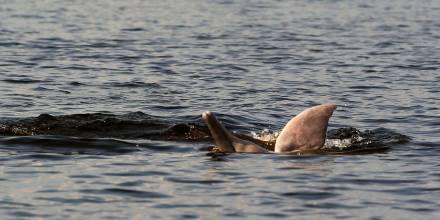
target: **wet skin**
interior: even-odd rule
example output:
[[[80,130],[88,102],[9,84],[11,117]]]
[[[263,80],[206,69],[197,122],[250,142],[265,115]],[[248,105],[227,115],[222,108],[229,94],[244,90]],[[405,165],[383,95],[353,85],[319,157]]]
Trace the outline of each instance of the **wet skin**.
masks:
[[[310,152],[318,151],[324,145],[327,131],[328,122],[332,114],[336,108],[336,105],[332,104],[323,104],[306,109],[294,117],[286,124],[277,138],[275,144],[274,153],[281,153]],[[207,111],[202,114],[202,117],[208,127],[216,145],[221,151],[226,152],[257,153],[272,153],[260,141],[247,137],[234,135],[223,126],[216,118],[212,112]]]

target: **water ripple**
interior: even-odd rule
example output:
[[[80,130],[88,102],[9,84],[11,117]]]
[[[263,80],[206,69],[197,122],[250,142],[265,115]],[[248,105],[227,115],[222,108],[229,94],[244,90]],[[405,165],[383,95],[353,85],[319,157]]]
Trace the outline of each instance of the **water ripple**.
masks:
[[[302,200],[321,200],[325,199],[332,198],[339,196],[340,194],[328,192],[321,192],[315,191],[317,192],[307,191],[293,191],[295,192],[290,192],[282,193],[279,195],[286,197],[291,197]]]
[[[211,180],[193,179],[182,178],[172,177],[166,177],[165,179],[168,181],[178,183],[195,184],[205,184],[209,185],[222,183],[225,181],[221,180]]]
[[[155,199],[168,198],[171,196],[162,193],[154,192],[149,191],[135,190],[120,188],[107,188],[105,189],[99,189],[101,190],[95,189],[87,189],[79,190],[80,193],[90,194],[107,195],[114,195],[128,197],[136,198],[149,199]]]
[[[37,218],[52,219],[66,218],[83,219],[222,219],[235,218],[258,219],[272,218],[345,219],[438,219],[440,137],[439,132],[439,62],[438,41],[440,36],[439,1],[420,2],[405,0],[381,1],[240,1],[218,0],[198,1],[144,0],[46,1],[28,0],[24,1],[2,1],[0,8],[0,115],[0,161],[2,175],[0,179],[0,216],[7,219]],[[208,110],[215,111],[226,127],[237,132],[248,134],[280,130],[287,121],[307,107],[332,101],[339,106],[330,120],[330,129],[353,127],[368,130],[380,138],[388,140],[384,151],[352,155],[322,155],[318,156],[215,154],[197,151],[212,145],[199,113]]]

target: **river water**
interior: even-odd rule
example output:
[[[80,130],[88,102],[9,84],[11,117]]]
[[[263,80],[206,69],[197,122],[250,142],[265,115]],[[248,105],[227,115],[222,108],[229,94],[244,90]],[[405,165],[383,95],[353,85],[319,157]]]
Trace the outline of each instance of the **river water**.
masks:
[[[73,1],[39,0],[18,1],[0,0],[0,120],[20,127],[28,118],[59,116],[91,118],[97,115],[102,118],[82,125],[81,130],[37,134],[29,127],[25,136],[4,136],[0,138],[0,215],[2,219],[99,219],[236,219],[440,219],[440,195],[440,85],[440,0],[419,1],[400,0],[384,1],[307,0],[279,1],[245,0],[167,1],[117,0]],[[213,144],[207,139],[191,140],[150,135],[133,137],[130,132],[146,133],[180,125],[203,126],[200,115],[205,110],[215,111],[230,129],[248,134],[279,130],[291,117],[308,107],[329,102],[339,105],[330,122],[330,129],[350,126],[359,129],[388,129],[410,137],[410,142],[391,145],[389,150],[367,154],[302,156],[265,154],[241,154],[215,155],[202,150]],[[108,114],[114,126],[122,116],[125,126],[106,127]]]

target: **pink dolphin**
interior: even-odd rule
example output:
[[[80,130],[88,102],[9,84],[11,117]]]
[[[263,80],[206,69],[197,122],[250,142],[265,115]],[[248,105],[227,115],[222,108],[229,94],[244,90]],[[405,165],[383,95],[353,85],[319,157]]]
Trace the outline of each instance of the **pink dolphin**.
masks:
[[[324,145],[327,131],[328,122],[337,106],[333,104],[324,104],[312,107],[305,110],[293,118],[286,124],[277,138],[275,144],[275,152],[280,153],[303,152],[320,150],[319,149]],[[259,140],[253,141],[247,140],[237,137],[227,130],[215,117],[213,113],[208,111],[203,113],[202,117],[209,129],[216,145],[221,151],[228,152],[264,153],[268,153],[271,152],[259,144]]]

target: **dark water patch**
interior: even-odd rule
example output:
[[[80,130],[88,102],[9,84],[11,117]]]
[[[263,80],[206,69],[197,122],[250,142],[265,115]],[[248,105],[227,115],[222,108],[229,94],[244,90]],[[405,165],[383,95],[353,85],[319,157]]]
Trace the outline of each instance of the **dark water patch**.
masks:
[[[198,208],[215,208],[222,207],[221,205],[207,204],[183,204],[179,203],[181,204],[158,204],[153,206],[153,208],[165,209],[182,208],[191,208],[189,209]]]
[[[283,200],[278,197],[270,196],[258,196],[259,201],[260,200],[257,204],[263,206],[270,206],[275,207],[279,205],[281,202]]]
[[[104,173],[101,175],[112,176],[128,176],[126,177],[133,176],[145,177],[150,176],[166,176],[170,175],[169,173],[157,171],[130,171],[132,172],[127,172],[109,173]]]
[[[22,44],[18,42],[10,41],[12,42],[0,42],[0,47],[18,47],[22,46]],[[4,32],[0,30],[0,33],[2,33]]]
[[[353,89],[357,90],[362,91],[373,89],[380,89],[378,90],[390,89],[390,88],[385,86],[381,86],[365,85],[366,86],[362,85],[358,85],[356,86],[351,86],[347,88],[352,89]]]
[[[402,53],[403,52],[386,52],[382,51],[378,52],[379,51],[372,51],[374,52],[369,52],[368,55],[373,56],[385,56],[398,55]]]
[[[119,87],[136,88],[157,88],[161,87],[159,84],[155,83],[137,82],[136,81],[132,82],[114,82],[107,85],[107,86],[112,87]]]
[[[140,112],[134,112],[122,115],[105,114],[101,113],[89,114],[79,114],[60,116],[54,116],[47,114],[43,114],[37,117],[14,120],[7,120],[0,123],[0,135],[50,135],[79,137],[90,138],[99,138],[103,137],[107,138],[138,139],[189,140],[205,139],[209,137],[207,131],[206,127],[199,125],[200,117],[196,122],[178,123],[181,119],[167,119],[153,116]]]
[[[14,84],[29,84],[40,83],[47,82],[49,81],[38,80],[30,78],[26,78],[14,79],[8,78],[10,79],[4,79],[1,81]]]
[[[280,218],[285,218],[290,217],[289,215],[282,213],[268,212],[270,213],[262,213],[257,215],[259,216],[263,216],[269,218],[275,218],[273,219]]]
[[[72,92],[65,90],[55,90],[58,92],[65,94],[71,94]]]
[[[31,171],[7,171],[4,173],[11,174],[22,175],[26,175],[30,174],[32,175],[36,174],[34,175],[43,174],[59,174],[63,172],[55,171],[45,171],[37,170],[33,170]]]
[[[0,207],[3,208],[11,208],[11,206],[14,207],[27,208],[35,206],[29,203],[15,202],[2,199],[0,202]]]
[[[219,69],[227,71],[230,70],[236,72],[236,71],[245,72],[249,72],[249,70],[247,68],[240,66],[236,64],[218,64],[216,65],[211,67],[214,69]]]
[[[142,186],[147,182],[142,180],[138,180],[136,181],[129,181],[117,184],[118,186],[123,187],[135,187]]]
[[[187,106],[175,105],[163,105],[164,104],[155,107],[158,109],[161,109],[165,111],[168,110],[180,110],[188,108]]]
[[[35,91],[54,91],[52,89],[48,89],[48,88],[41,86],[39,86],[32,89]]]
[[[142,32],[147,31],[147,29],[141,28],[122,28],[121,31],[130,32]]]
[[[436,212],[438,211],[437,207],[429,208],[425,208],[409,207],[393,206],[392,205],[392,209],[403,210],[415,212],[423,214],[422,213]]]
[[[193,152],[194,150],[194,148],[190,146],[184,146],[183,144],[179,144],[171,142],[160,142],[162,143],[157,142],[153,142],[153,143],[147,145],[142,143],[138,145],[141,149],[145,150],[149,150],[159,152],[177,152],[181,153],[188,152]]]
[[[282,211],[285,212],[287,212],[296,213],[294,214],[299,213],[303,213],[307,211],[306,209],[302,208],[291,208],[287,209],[283,209]]]
[[[325,191],[342,191],[340,192],[348,191],[353,189],[353,187],[338,185],[334,186],[336,185],[330,185],[323,187],[319,187],[320,190]]]
[[[394,69],[413,70],[436,70],[439,68],[435,66],[429,66],[413,64],[408,64],[404,65],[390,65],[385,67],[385,68]]]
[[[43,20],[41,19],[46,18],[42,15],[28,14],[12,14],[11,17],[14,17],[28,19],[32,19]]]
[[[394,46],[397,44],[399,44],[399,42],[387,41],[383,41],[385,42],[380,42],[375,44],[374,46],[377,47],[382,48],[386,48]]]
[[[30,154],[20,154],[13,157],[14,160],[40,160],[57,161],[68,160],[72,158],[69,156],[64,155],[60,154],[55,154],[52,152],[42,153],[38,152],[38,147],[35,149],[30,151],[34,151],[34,153]],[[20,151],[20,149],[13,149],[16,150]],[[1,140],[0,142],[1,144]]]
[[[122,46],[117,43],[111,42],[107,40],[106,40],[99,42],[95,42],[84,44],[83,47],[90,48],[96,48],[100,49],[107,48],[116,48]]]
[[[153,199],[170,198],[171,196],[162,193],[154,192],[147,191],[135,190],[120,188],[107,188],[105,189],[87,189],[79,190],[80,193],[91,194],[110,195],[114,195],[128,197],[136,198]]]
[[[429,122],[426,124],[429,126],[436,127],[440,126],[440,119],[439,121],[435,121]]]
[[[291,198],[293,198],[303,200],[322,200],[337,197],[341,195],[337,193],[326,192],[310,191],[296,191],[292,192],[280,193],[280,196]]]
[[[217,35],[202,33],[203,34],[199,34],[192,36],[197,40],[208,41],[212,40],[216,40],[225,39],[229,37],[229,35],[225,34],[221,34]]]
[[[71,92],[66,90],[60,90],[47,88],[42,86],[37,86],[39,87],[36,87],[32,89],[33,91],[42,92],[59,92],[65,94],[71,94]]]
[[[440,187],[425,187],[421,186],[419,187],[413,186],[409,186],[411,187],[403,187],[391,189],[385,189],[381,190],[381,189],[372,190],[370,191],[375,191],[387,193],[395,195],[411,196],[420,195],[431,194],[436,193],[440,193]]]
[[[230,171],[218,171],[220,172],[215,172],[218,174],[224,176],[231,176],[236,177],[245,175],[245,173]]]
[[[83,197],[76,199],[72,198],[58,197],[38,197],[34,198],[37,200],[41,200],[53,202],[57,203],[66,204],[78,205],[86,203],[98,204],[109,203],[106,199],[98,197],[90,196],[83,196]]]
[[[39,190],[35,192],[38,193],[43,194],[47,194],[60,193],[65,192],[64,190],[52,189],[49,189],[45,190]]]
[[[69,175],[69,178],[86,179],[93,179],[100,178],[100,176],[98,175],[90,175],[84,174],[82,175]]]
[[[179,216],[179,218],[186,219],[195,219],[199,218],[199,216],[195,214],[183,214]]]
[[[149,164],[146,162],[141,162],[130,161],[126,162],[115,162],[111,164],[113,165],[122,167],[123,166],[130,167],[128,166],[133,166],[137,165],[142,166]]]
[[[308,208],[321,209],[360,209],[364,208],[362,206],[358,206],[348,205],[337,203],[328,202],[324,202],[322,203],[308,203],[304,204],[304,207]]]
[[[400,185],[413,184],[417,184],[421,182],[419,180],[415,180],[395,179],[388,179],[382,178],[384,179],[378,178],[373,179],[357,178],[332,178],[327,181],[330,183],[342,183],[360,185],[370,184],[383,185],[385,186],[390,185],[395,185],[395,186]]]
[[[62,67],[51,65],[39,65],[39,68],[44,69],[57,69]]]
[[[322,159],[324,158],[320,155],[295,155],[287,154],[283,154],[281,155],[273,155],[273,158],[270,159],[273,159],[275,161],[304,161],[308,163],[319,163],[321,158]],[[295,167],[282,167],[278,169],[295,169]]]
[[[273,175],[267,175],[269,176],[265,176],[263,179],[269,180],[271,181],[275,181],[284,180],[285,178],[286,177],[281,175],[277,176]]]
[[[428,148],[440,149],[440,143],[434,142],[428,142],[414,141],[414,143],[415,145],[424,147],[425,149]]]
[[[58,66],[60,67],[55,66],[56,69],[64,70],[69,71],[73,71],[71,70],[78,71],[119,71],[119,69],[102,67],[96,67],[89,65],[77,64],[73,64],[75,65],[70,65]],[[46,66],[46,68],[50,68],[50,66]]]
[[[62,160],[67,158],[59,155],[45,154],[48,153],[54,153],[67,155],[78,154],[123,154],[139,150],[138,145],[113,139],[98,139],[78,138],[59,136],[26,136],[22,137],[0,137],[0,144],[7,146],[10,150],[23,151],[39,152],[40,154],[25,155],[28,158],[50,160]],[[45,152],[42,155],[41,152]]]
[[[83,86],[87,85],[87,84],[80,82],[75,81],[68,83],[68,85],[75,86]]]
[[[29,211],[12,211],[7,213],[12,216],[14,216],[20,218],[47,218],[51,216],[51,215],[44,214],[40,214]]]
[[[37,40],[47,42],[58,43],[72,43],[75,41],[64,39],[66,38],[56,37],[42,37]]]
[[[150,67],[152,70],[152,72],[157,72],[165,74],[174,75],[178,75],[179,73],[171,69],[160,66],[150,66]]]
[[[38,49],[42,49],[42,50],[55,52],[56,51],[60,51],[63,49],[77,49],[75,48],[79,45],[75,45],[78,44],[73,40],[66,39],[59,37],[41,37],[36,40],[30,41],[27,42],[26,46],[27,48]],[[51,57],[52,55],[53,54],[45,53],[41,53],[43,54],[38,54],[38,56],[31,58],[37,60],[36,57],[40,57],[44,59],[46,59],[42,57]]]
[[[405,200],[406,203],[411,204],[429,205],[435,205],[437,204],[433,201],[424,200],[418,199],[408,199],[410,200]]]
[[[239,192],[227,192],[219,194],[222,196],[231,197],[241,196],[245,196],[249,195],[249,193]]]
[[[227,158],[227,156],[230,154],[218,152],[209,152],[205,154],[208,158],[208,160],[218,162],[225,162],[230,161]],[[209,148],[205,150],[210,151],[214,148],[212,147],[209,147]]]
[[[77,55],[76,54],[75,59],[86,60],[91,59],[104,61],[105,60],[114,60],[121,61],[128,64],[134,64],[134,61],[140,61],[143,57],[135,55],[114,54],[107,54],[103,53],[105,54],[101,54],[81,55]],[[115,69],[104,68],[102,69],[113,70],[113,74],[124,74],[128,75],[133,74],[133,68],[129,67],[125,67],[127,68],[117,70]]]
[[[226,181],[220,180],[211,180],[193,179],[184,178],[172,177],[166,177],[165,180],[176,183],[194,184],[210,185],[223,183]]]

